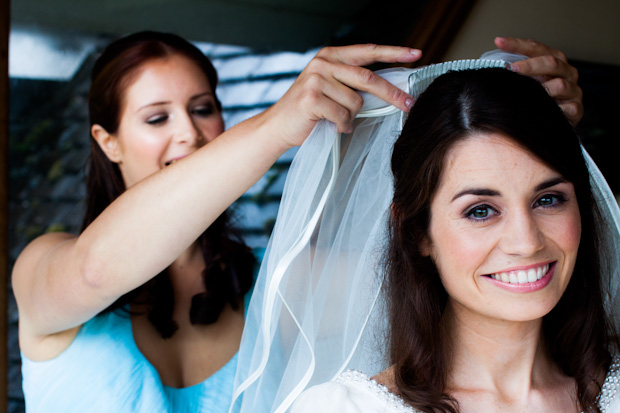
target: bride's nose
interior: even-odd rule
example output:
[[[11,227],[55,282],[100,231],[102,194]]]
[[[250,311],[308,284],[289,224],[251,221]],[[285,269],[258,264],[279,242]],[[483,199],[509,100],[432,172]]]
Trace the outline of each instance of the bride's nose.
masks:
[[[507,220],[500,243],[500,247],[504,253],[511,255],[530,256],[544,247],[544,236],[541,231],[539,224],[531,211],[522,210],[520,211],[513,211],[505,219]]]

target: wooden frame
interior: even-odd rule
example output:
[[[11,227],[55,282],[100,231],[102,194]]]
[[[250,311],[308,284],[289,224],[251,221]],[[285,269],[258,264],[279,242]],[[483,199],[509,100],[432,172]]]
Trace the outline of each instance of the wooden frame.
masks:
[[[0,410],[8,410],[8,303],[8,157],[9,113],[9,87],[8,64],[8,52],[10,17],[10,0],[0,0],[0,14],[1,18],[0,25],[0,287]]]

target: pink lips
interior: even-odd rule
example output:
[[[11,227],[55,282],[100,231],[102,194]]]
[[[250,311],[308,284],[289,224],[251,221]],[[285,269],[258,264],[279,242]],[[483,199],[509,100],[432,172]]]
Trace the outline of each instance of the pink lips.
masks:
[[[497,286],[511,292],[520,293],[527,293],[537,291],[547,286],[552,279],[555,271],[556,263],[553,263],[552,262],[548,271],[543,277],[538,280],[534,282],[530,282],[522,284],[514,284],[501,281],[495,279],[491,277],[483,277],[487,280]]]

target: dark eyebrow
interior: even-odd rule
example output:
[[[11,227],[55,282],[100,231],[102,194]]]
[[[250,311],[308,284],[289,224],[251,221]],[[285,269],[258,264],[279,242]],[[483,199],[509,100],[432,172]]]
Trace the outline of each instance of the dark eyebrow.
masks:
[[[484,188],[468,188],[458,193],[453,197],[451,202],[455,201],[458,198],[465,195],[489,196],[499,196],[500,194],[498,191]]]
[[[552,178],[548,180],[543,182],[540,184],[536,186],[535,191],[539,191],[544,189],[549,188],[561,183],[567,183],[568,181],[564,178],[560,176],[561,177]]]
[[[482,188],[468,188],[458,193],[453,197],[451,202],[455,201],[458,198],[465,195],[488,196],[499,196],[500,194],[498,191],[490,189]],[[568,182],[565,178],[561,177],[555,177],[557,178],[552,178],[539,184],[535,188],[535,192],[540,191],[544,189],[552,187],[558,184]]]

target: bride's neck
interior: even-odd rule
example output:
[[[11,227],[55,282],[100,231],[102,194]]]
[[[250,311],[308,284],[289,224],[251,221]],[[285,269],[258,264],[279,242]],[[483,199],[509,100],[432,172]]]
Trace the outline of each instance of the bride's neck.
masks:
[[[489,391],[526,396],[529,391],[553,377],[557,369],[547,354],[541,337],[542,319],[524,322],[512,322],[492,318],[464,309],[453,303],[448,303],[441,325],[447,333],[449,351],[448,392],[453,394],[462,391]]]

